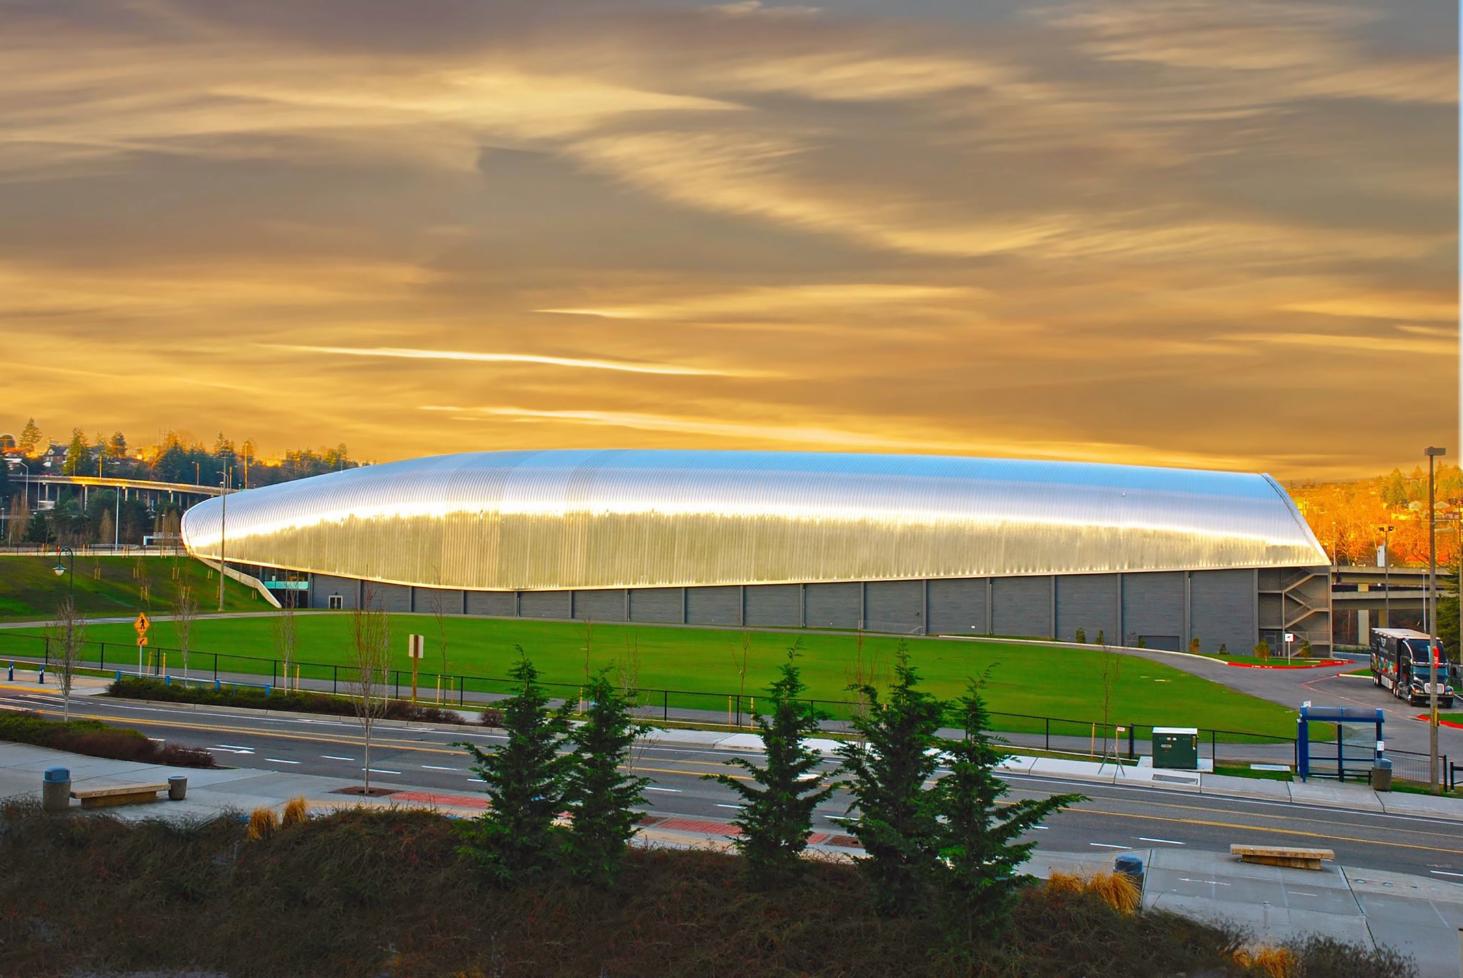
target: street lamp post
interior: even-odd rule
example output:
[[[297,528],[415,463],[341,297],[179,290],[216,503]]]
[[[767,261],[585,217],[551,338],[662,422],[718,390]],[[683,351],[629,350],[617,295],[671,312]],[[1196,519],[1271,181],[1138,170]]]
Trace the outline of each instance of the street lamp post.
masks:
[[[57,555],[65,555],[68,560],[68,566],[63,566],[59,563],[53,567],[53,571],[57,576],[68,575],[68,597],[74,609],[74,551],[69,546],[61,545]]]
[[[1389,577],[1391,553],[1389,544],[1390,532],[1396,528],[1389,524],[1385,524],[1380,527],[1384,534],[1383,556],[1384,582],[1384,627],[1390,627],[1390,590]]]
[[[219,556],[219,568],[220,572],[219,585],[218,610],[221,614],[224,610],[225,592],[225,532],[226,506],[230,477],[229,467],[225,466],[221,479],[222,492],[221,497]]]
[[[1428,590],[1426,603],[1429,659],[1429,679],[1430,783],[1433,794],[1441,794],[1441,783],[1439,778],[1437,676],[1439,654],[1436,643],[1436,559],[1435,536],[1436,521],[1435,504],[1435,461],[1446,454],[1445,448],[1431,446],[1424,450],[1429,462],[1428,483],[1429,546],[1429,567]]]

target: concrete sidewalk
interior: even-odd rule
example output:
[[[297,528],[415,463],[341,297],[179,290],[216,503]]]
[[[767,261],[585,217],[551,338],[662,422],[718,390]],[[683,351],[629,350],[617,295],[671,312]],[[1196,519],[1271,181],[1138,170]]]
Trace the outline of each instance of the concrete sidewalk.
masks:
[[[1149,757],[1140,758],[1137,763],[1100,762],[1016,754],[1002,765],[1010,773],[1061,780],[1147,787],[1199,794],[1255,799],[1341,809],[1427,817],[1463,821],[1463,798],[1400,792],[1377,792],[1364,785],[1317,779],[1290,782],[1215,774],[1208,770],[1186,771],[1153,768]],[[755,733],[679,728],[653,728],[643,739],[650,744],[758,753],[763,749],[761,738]],[[256,717],[262,714],[279,718],[318,719],[318,714],[186,703],[151,704],[181,711],[191,709]],[[59,696],[59,689],[50,681],[44,685],[22,679],[8,683],[0,672],[0,690]],[[73,685],[73,696],[104,695],[110,680],[92,677],[77,677]],[[455,730],[454,725],[407,721],[379,721],[380,728]],[[834,756],[844,741],[817,737],[806,742],[827,756]],[[468,721],[476,721],[478,710],[455,711]],[[127,700],[147,706],[151,701]]]

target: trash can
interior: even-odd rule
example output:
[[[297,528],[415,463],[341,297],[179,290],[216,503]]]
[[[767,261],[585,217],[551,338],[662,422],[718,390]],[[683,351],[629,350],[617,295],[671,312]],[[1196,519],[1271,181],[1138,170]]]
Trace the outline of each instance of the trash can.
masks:
[[[1191,770],[1198,770],[1198,728],[1154,727],[1152,732],[1153,762],[1154,768]]]
[[[1379,758],[1370,772],[1370,787],[1376,791],[1390,791],[1392,787],[1392,761],[1388,758]]]
[[[168,794],[169,800],[176,801],[181,801],[185,799],[187,788],[187,777],[180,775],[168,776]]]
[[[69,769],[61,767],[46,768],[43,774],[43,810],[47,812],[64,812],[69,808],[71,785]]]
[[[1133,854],[1120,854],[1114,860],[1114,872],[1128,877],[1141,892],[1143,887],[1144,877],[1144,868],[1142,858]]]

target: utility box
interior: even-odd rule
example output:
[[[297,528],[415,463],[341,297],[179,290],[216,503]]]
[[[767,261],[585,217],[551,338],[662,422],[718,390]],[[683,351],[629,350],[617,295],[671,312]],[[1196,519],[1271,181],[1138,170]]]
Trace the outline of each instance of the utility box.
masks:
[[[1155,727],[1152,732],[1153,764],[1155,768],[1190,770],[1198,770],[1198,728],[1162,727]]]

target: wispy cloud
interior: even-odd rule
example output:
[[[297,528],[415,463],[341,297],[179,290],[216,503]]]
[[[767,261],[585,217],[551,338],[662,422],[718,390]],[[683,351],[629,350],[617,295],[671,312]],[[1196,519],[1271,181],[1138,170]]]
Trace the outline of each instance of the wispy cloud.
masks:
[[[367,358],[451,361],[500,364],[527,364],[576,369],[670,376],[705,377],[768,377],[767,372],[727,368],[696,367],[692,365],[546,355],[541,354],[382,347],[357,348],[353,347],[276,344],[261,344],[271,348],[296,352]]]

